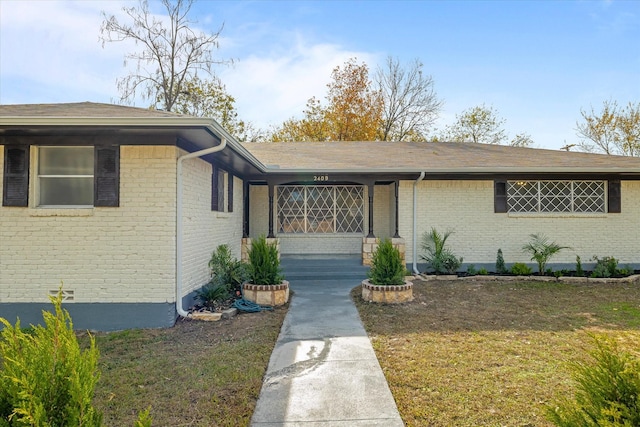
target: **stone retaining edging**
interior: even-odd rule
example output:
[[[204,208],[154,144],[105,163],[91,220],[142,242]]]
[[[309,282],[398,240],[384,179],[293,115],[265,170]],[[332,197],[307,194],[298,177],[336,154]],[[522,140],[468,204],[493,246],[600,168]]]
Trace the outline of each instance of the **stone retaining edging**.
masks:
[[[418,278],[425,281],[502,281],[506,282],[523,281],[552,282],[562,283],[581,284],[591,283],[595,284],[599,283],[603,284],[608,283],[640,283],[640,274],[632,275],[621,278],[599,278],[583,277],[563,276],[558,278],[549,276],[507,276],[485,275],[480,275],[459,277],[455,275],[430,275],[420,274]]]
[[[363,300],[371,302],[394,304],[413,301],[413,283],[410,281],[405,281],[405,285],[375,285],[371,284],[370,280],[367,279],[361,282]]]

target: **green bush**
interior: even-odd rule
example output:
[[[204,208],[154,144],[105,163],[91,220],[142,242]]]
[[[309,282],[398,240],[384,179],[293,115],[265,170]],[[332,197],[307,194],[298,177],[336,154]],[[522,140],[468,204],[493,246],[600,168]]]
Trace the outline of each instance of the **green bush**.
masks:
[[[476,275],[477,273],[477,269],[476,271],[475,265],[471,264],[467,267],[467,274],[472,275]]]
[[[508,272],[507,268],[506,268],[502,250],[498,249],[497,253],[496,264],[496,273],[500,274],[504,274]]]
[[[442,274],[446,273],[451,274],[455,273],[461,266],[463,258],[457,258],[450,249],[446,247],[446,241],[453,232],[449,230],[442,234],[438,233],[436,229],[432,228],[429,232],[424,233],[422,241],[422,249],[427,253],[420,257],[427,262],[428,266],[437,274]]]
[[[390,239],[384,239],[379,244],[373,254],[371,268],[367,274],[372,284],[381,286],[386,285],[400,285],[404,284],[405,267],[398,249],[394,247]]]
[[[211,272],[212,282],[226,284],[232,290],[240,286],[247,278],[247,268],[246,264],[238,260],[231,255],[231,250],[227,244],[219,245],[213,253],[208,265]]]
[[[248,278],[248,273],[246,264],[232,257],[230,249],[228,245],[224,244],[218,246],[213,253],[208,265],[211,272],[211,279],[209,283],[196,291],[196,297],[206,306],[212,306],[215,302],[224,300],[230,297],[234,291],[240,290],[240,286]]]
[[[92,406],[95,386],[101,376],[98,367],[99,350],[96,348],[94,336],[89,335],[89,348],[81,350],[74,331],[72,320],[68,312],[62,309],[62,289],[55,297],[50,297],[55,312],[43,311],[44,326],[40,325],[22,328],[19,319],[13,327],[5,318],[0,318],[0,323],[5,327],[0,333],[0,427],[59,427],[74,426],[93,427],[102,425],[102,414]],[[151,427],[150,408],[140,413],[133,427]]]
[[[530,259],[537,262],[538,266],[538,272],[541,276],[546,271],[545,268],[547,263],[552,257],[563,249],[570,249],[569,247],[561,246],[554,242],[549,242],[547,237],[542,234],[530,234],[531,240],[522,247],[523,252],[527,253],[532,256]]]
[[[0,374],[0,427],[26,426],[101,426],[102,415],[92,407],[95,386],[100,376],[97,365],[99,355],[94,338],[90,337],[89,349],[81,350],[74,332],[71,318],[66,310],[61,308],[62,295],[60,291],[56,297],[51,299],[56,313],[43,311],[44,325],[34,326],[30,332],[21,329],[19,319],[13,327],[6,319],[0,318],[4,328],[1,333],[0,356],[2,363]]]
[[[487,269],[483,267],[478,270],[478,275],[487,275],[490,273],[486,270]]]
[[[576,276],[581,277],[583,277],[585,273],[584,272],[582,265],[580,256],[576,256]]]
[[[281,273],[280,264],[277,247],[275,243],[267,243],[265,236],[263,235],[252,242],[251,248],[248,254],[249,262],[249,279],[252,284],[261,285],[269,285],[280,284],[284,278]]]
[[[601,258],[594,256],[593,259],[596,263],[592,272],[591,277],[596,278],[607,278],[612,277],[619,274],[618,265],[618,260],[613,257],[608,256]]]
[[[515,275],[529,275],[532,273],[532,269],[525,264],[523,263],[514,263],[512,267],[511,268],[511,273]]]
[[[573,400],[565,399],[548,408],[548,418],[556,425],[562,427],[570,427],[581,426],[588,427],[613,426],[640,426],[640,359],[636,356],[619,351],[616,344],[603,338],[596,339],[596,347],[590,354],[592,363],[577,363],[572,365],[573,379],[576,384],[577,389]]]

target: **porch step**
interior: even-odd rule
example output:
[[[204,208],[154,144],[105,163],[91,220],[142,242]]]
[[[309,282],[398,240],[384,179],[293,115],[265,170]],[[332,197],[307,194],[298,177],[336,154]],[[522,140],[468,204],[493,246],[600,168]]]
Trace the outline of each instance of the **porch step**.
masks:
[[[362,265],[361,255],[281,255],[281,266],[286,279],[290,282],[305,280],[306,281],[320,280],[324,281],[329,280],[347,280],[357,282],[366,279],[369,267]]]

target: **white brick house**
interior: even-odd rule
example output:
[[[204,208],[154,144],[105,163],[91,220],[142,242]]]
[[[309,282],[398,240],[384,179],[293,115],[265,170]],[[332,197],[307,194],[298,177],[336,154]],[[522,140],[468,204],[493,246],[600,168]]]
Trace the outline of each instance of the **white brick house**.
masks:
[[[637,268],[640,262],[640,159],[588,154],[470,144],[386,143],[281,143],[239,144],[212,120],[107,104],[80,103],[70,104],[0,106],[0,186],[3,200],[0,209],[0,316],[26,324],[39,321],[41,308],[48,307],[48,297],[63,281],[69,309],[78,328],[111,330],[133,327],[169,327],[192,299],[194,291],[209,280],[207,264],[214,247],[226,242],[239,258],[242,244],[262,234],[279,238],[282,254],[318,253],[347,254],[368,252],[376,238],[390,237],[405,248],[408,265],[418,260],[412,247],[429,228],[455,231],[449,241],[453,250],[470,264],[491,266],[500,247],[508,263],[529,261],[520,249],[531,233],[543,233],[571,248],[552,261],[570,265],[578,254],[586,261],[594,255],[614,257]]]

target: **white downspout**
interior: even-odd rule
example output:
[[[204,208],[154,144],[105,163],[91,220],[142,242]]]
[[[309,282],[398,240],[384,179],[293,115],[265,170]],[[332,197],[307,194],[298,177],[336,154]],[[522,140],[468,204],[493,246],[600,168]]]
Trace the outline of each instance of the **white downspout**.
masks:
[[[417,186],[419,182],[423,180],[425,176],[425,172],[423,171],[414,183],[413,186],[413,251],[412,255],[413,261],[413,273],[417,275],[420,274],[417,265]]]
[[[176,219],[176,310],[178,314],[183,317],[187,317],[189,313],[182,308],[182,260],[183,244],[182,203],[183,196],[182,185],[182,165],[184,160],[195,158],[220,151],[224,149],[227,142],[226,138],[222,137],[219,145],[206,149],[184,155],[177,159]]]

